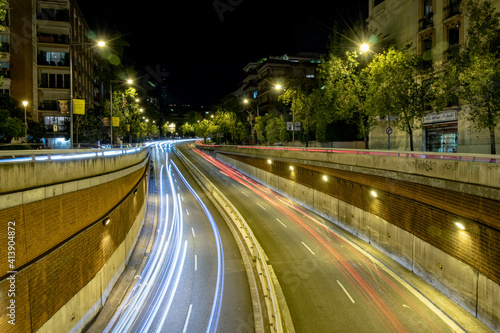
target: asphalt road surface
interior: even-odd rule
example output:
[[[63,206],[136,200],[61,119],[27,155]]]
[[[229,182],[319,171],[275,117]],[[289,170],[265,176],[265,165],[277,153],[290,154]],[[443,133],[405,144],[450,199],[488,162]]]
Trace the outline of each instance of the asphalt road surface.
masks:
[[[431,287],[420,290],[410,282],[420,280],[387,257],[365,245],[351,235],[306,209],[253,180],[230,168],[188,144],[179,144],[178,147],[184,155],[218,187],[243,215],[267,254],[281,285],[297,332],[463,332],[469,330],[488,331],[481,323],[450,301],[442,301],[442,296]],[[472,326],[466,326],[462,320],[465,316]],[[450,304],[446,308],[434,304]],[[408,278],[399,274],[407,274]]]

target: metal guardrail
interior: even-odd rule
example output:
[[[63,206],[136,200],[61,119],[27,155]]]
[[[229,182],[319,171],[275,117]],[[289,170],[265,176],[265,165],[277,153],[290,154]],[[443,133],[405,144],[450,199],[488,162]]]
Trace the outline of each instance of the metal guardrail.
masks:
[[[282,325],[282,321],[280,303],[276,293],[270,269],[267,263],[267,258],[264,252],[244,218],[228,199],[204,176],[202,172],[197,169],[180,151],[174,147],[175,153],[187,167],[194,177],[212,196],[226,212],[231,218],[231,220],[236,228],[255,262],[259,280],[265,299],[267,315],[270,321],[270,325],[273,331],[280,332],[284,332]]]
[[[67,150],[53,150],[19,151],[0,151],[0,163],[13,162],[45,161],[50,160],[60,160],[81,159],[105,156],[112,156],[135,153],[149,147],[138,147],[136,148],[110,149],[89,149]]]
[[[387,156],[413,158],[428,159],[436,159],[460,161],[472,162],[495,163],[500,163],[500,159],[497,155],[481,154],[468,154],[446,153],[420,152],[394,151],[372,150],[346,149],[324,148],[303,148],[274,146],[255,146],[233,145],[211,145],[203,144],[198,140],[196,144],[203,147],[224,148],[252,149],[265,150],[291,151],[314,152],[345,154],[355,154],[370,155]]]

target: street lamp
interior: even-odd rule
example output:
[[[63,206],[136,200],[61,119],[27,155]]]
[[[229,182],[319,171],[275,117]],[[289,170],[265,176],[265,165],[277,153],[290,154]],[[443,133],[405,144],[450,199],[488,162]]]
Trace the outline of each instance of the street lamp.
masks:
[[[369,45],[367,43],[363,43],[360,47],[360,49],[361,53],[368,52],[369,50]]]
[[[111,135],[110,141],[110,145],[112,149],[113,141],[113,130],[112,132],[113,124],[113,100],[112,83],[119,82],[124,82],[121,80],[110,80],[110,137]],[[133,80],[131,79],[127,79],[126,83],[130,85],[131,84],[133,83]]]
[[[27,114],[26,110],[28,103],[28,101],[23,101],[22,103],[24,107],[24,112],[25,128],[25,138],[27,144],[27,127],[28,129],[27,120]]]
[[[70,147],[72,150],[73,146],[73,87],[73,56],[72,54],[73,46],[78,46],[76,45],[83,46],[88,45],[94,43],[78,42],[70,42],[69,47],[70,45],[69,50],[70,60],[69,64],[70,70],[69,68],[70,74],[70,108]],[[96,45],[101,48],[106,46],[106,43],[103,41],[98,41]]]

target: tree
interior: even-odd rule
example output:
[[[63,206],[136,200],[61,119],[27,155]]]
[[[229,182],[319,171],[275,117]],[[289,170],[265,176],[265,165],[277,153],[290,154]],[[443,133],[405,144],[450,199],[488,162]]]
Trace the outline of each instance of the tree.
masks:
[[[366,149],[369,149],[369,135],[374,126],[374,120],[376,112],[373,108],[367,108],[366,101],[368,86],[368,71],[362,67],[358,60],[359,54],[355,52],[346,52],[342,58],[331,53],[326,61],[320,65],[319,71],[321,83],[325,98],[323,100],[324,110],[332,110],[329,112],[322,112],[321,119],[327,119],[330,124],[334,119],[346,121],[357,125],[359,130],[359,136],[364,139]]]
[[[279,116],[269,116],[265,126],[266,134],[266,138],[269,144],[271,145],[277,142],[282,141],[286,141],[288,138],[286,123],[284,120],[283,114]]]
[[[408,49],[402,51],[391,48],[389,50],[375,56],[367,68],[369,87],[367,93],[367,108],[381,115],[398,117],[397,126],[408,134],[410,142],[410,150],[414,151],[413,132],[419,125],[419,121],[425,112],[424,102],[426,98],[431,92],[431,85],[427,82],[422,81],[420,76],[421,60],[417,56],[410,53]]]
[[[25,133],[24,120],[24,109],[21,108],[19,102],[15,99],[7,95],[2,94],[0,97],[0,141],[4,143],[10,143],[13,138],[17,138],[24,137]],[[30,129],[28,126],[28,130]]]
[[[469,107],[467,117],[477,130],[488,129],[490,138],[490,154],[496,154],[496,144],[495,131],[500,119],[500,13],[496,12],[491,0],[467,0],[462,3],[464,13],[469,19],[469,27],[467,31],[467,38],[465,48],[460,55],[452,59],[452,68],[459,68],[458,79],[460,87],[458,91],[460,96]]]

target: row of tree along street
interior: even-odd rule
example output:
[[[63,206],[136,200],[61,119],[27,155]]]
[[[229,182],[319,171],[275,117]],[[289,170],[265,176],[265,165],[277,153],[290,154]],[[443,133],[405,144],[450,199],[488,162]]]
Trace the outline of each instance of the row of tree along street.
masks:
[[[469,18],[469,25],[464,46],[455,51],[448,51],[447,62],[439,64],[426,60],[412,52],[412,45],[399,49],[390,46],[384,47],[384,39],[379,36],[380,42],[374,43],[372,34],[369,52],[352,51],[343,53],[334,42],[329,53],[319,66],[315,79],[288,79],[279,100],[288,106],[286,113],[276,112],[257,117],[254,109],[249,108],[247,114],[238,112],[242,107],[239,101],[226,99],[213,109],[215,116],[193,124],[184,124],[180,130],[187,135],[192,134],[205,138],[212,137],[214,141],[236,142],[251,139],[264,144],[289,141],[290,135],[286,123],[292,114],[296,122],[301,122],[302,126],[298,137],[303,141],[314,139],[321,142],[327,141],[332,125],[347,124],[354,127],[359,137],[364,139],[365,149],[369,149],[369,136],[379,116],[389,116],[396,119],[395,125],[409,136],[411,150],[413,150],[413,132],[421,126],[422,116],[429,112],[439,112],[451,106],[467,106],[466,117],[478,130],[487,129],[490,134],[491,153],[495,154],[495,130],[500,119],[500,14],[496,12],[490,0],[464,0],[461,5],[463,14]]]

